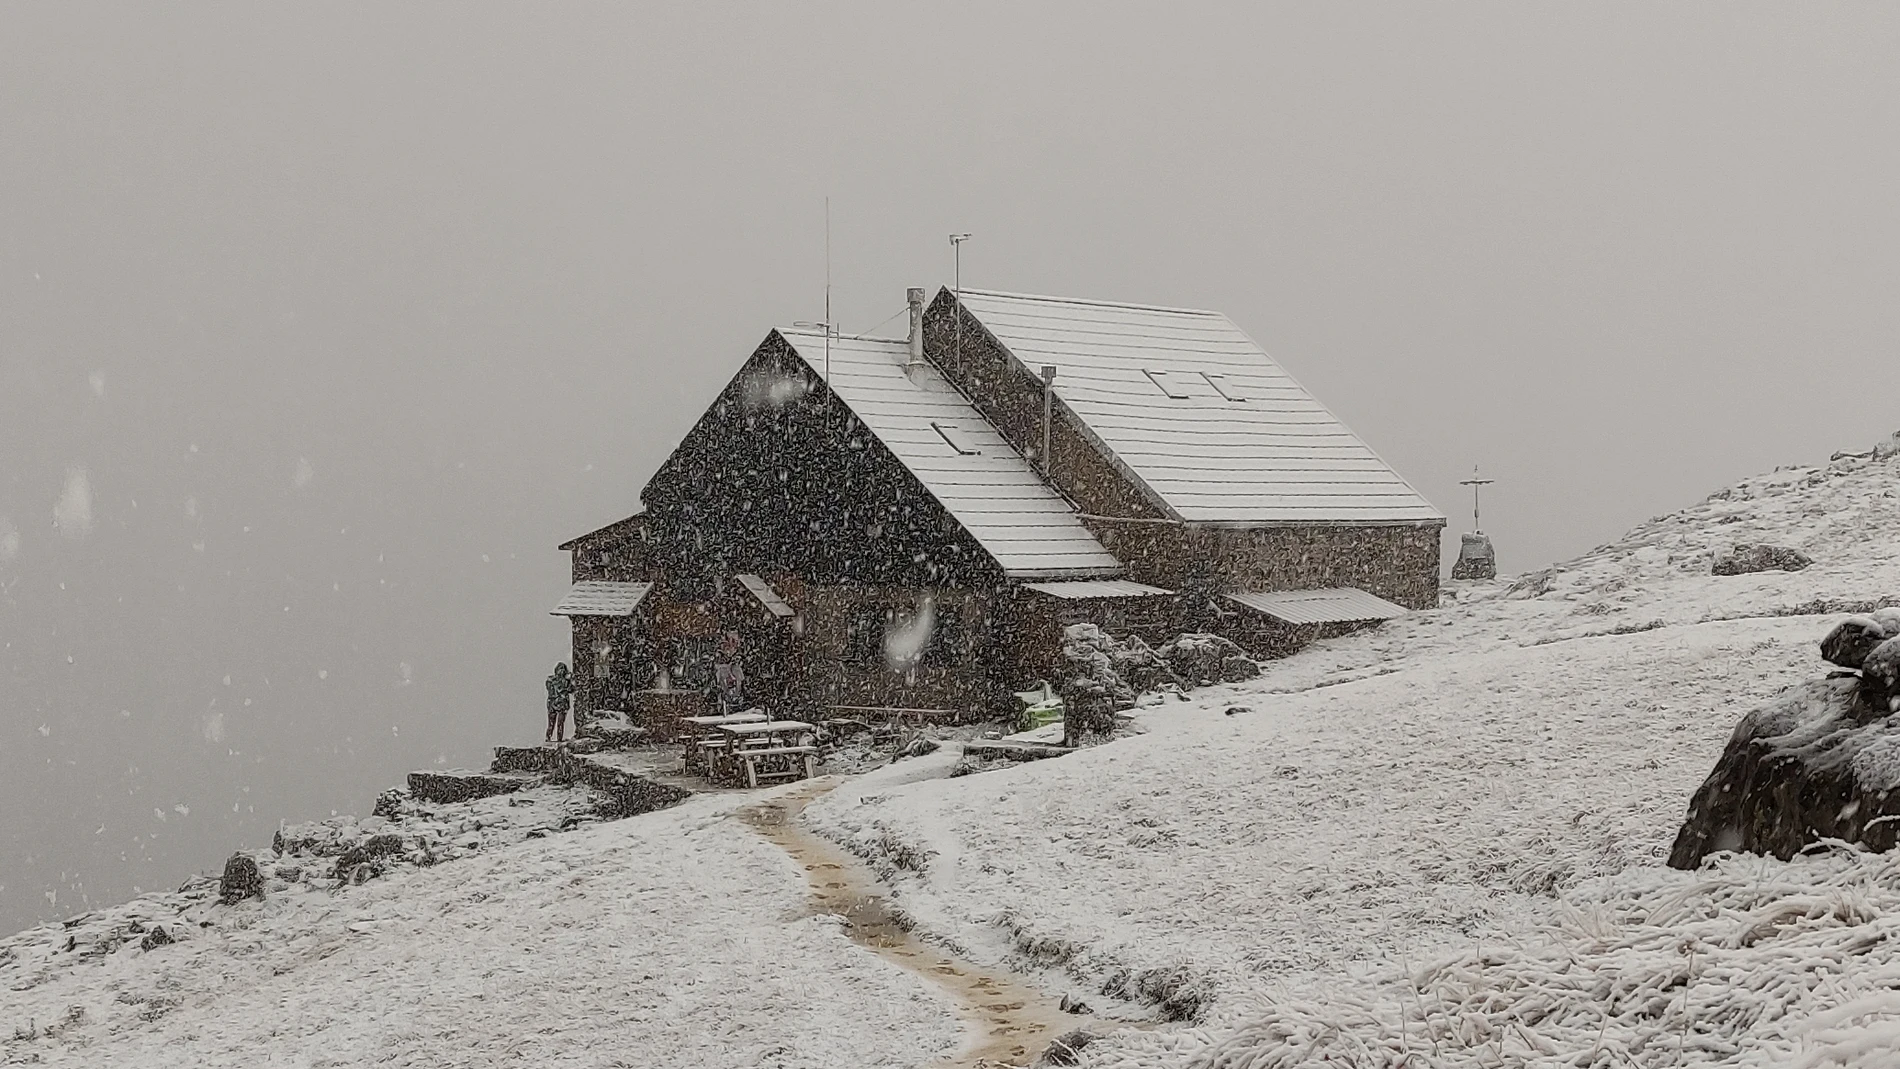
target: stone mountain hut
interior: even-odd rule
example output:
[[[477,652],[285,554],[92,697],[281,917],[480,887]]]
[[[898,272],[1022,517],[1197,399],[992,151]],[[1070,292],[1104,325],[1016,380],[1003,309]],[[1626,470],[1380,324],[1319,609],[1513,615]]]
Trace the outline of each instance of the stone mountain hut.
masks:
[[[1222,633],[1261,656],[1281,655],[1310,638],[1437,604],[1442,514],[1221,313],[969,290],[912,291],[905,339],[852,338],[785,328],[770,331],[647,485],[637,514],[571,540],[573,587],[554,612],[572,619],[579,717],[620,708],[664,735],[677,717],[736,702],[805,717],[897,713],[943,719],[999,711],[1054,666],[1062,626],[1085,621],[1157,642],[1183,630]]]

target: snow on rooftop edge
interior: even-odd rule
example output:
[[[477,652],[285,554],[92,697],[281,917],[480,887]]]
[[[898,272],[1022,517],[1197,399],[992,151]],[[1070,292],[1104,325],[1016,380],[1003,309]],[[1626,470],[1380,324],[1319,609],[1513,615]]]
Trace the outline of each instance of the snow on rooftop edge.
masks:
[[[933,365],[907,372],[908,346],[904,340],[844,337],[830,338],[828,376],[822,332],[778,328],[777,332],[807,366],[990,554],[1009,578],[1074,578],[1118,575],[1124,567],[1095,539],[1067,503],[1046,485],[1028,463]],[[938,424],[950,426],[978,452],[965,454],[939,431]]]

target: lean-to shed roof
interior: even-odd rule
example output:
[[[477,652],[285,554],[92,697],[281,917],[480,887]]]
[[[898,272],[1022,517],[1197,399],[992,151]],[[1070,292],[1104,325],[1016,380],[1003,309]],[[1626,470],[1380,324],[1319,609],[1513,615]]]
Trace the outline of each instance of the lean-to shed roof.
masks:
[[[903,341],[835,337],[831,340],[828,377],[823,334],[781,328],[780,334],[844,405],[883,443],[1000,565],[1006,576],[1026,578],[1054,578],[1116,575],[1122,564],[1085,528],[1072,509],[933,366],[906,372],[907,346]]]
[[[1257,593],[1239,592],[1224,595],[1230,600],[1290,624],[1352,623],[1392,619],[1408,614],[1406,608],[1356,588],[1321,589]]]
[[[1221,313],[967,290],[960,295],[965,308],[1032,373],[1044,365],[1056,365],[1055,395],[1158,502],[1187,522],[1236,525],[1375,524],[1442,521],[1445,517],[1231,321]]]

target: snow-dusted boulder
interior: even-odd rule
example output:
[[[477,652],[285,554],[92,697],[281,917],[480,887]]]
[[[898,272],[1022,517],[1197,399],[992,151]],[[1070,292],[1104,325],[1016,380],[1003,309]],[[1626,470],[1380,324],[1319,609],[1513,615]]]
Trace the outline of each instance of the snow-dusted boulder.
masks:
[[[1260,673],[1258,663],[1251,659],[1240,646],[1228,639],[1213,634],[1191,633],[1180,635],[1160,648],[1159,653],[1178,677],[1190,685],[1201,686],[1225,682],[1237,682],[1257,677]]]
[[[1106,735],[1114,729],[1114,712],[1134,706],[1139,693],[1183,684],[1166,658],[1138,637],[1117,638],[1093,623],[1072,624],[1064,629],[1056,690],[1063,699],[1066,737],[1073,744],[1086,735]]]
[[[1834,628],[1821,644],[1822,657],[1829,662],[1856,671],[1861,669],[1866,658],[1874,649],[1888,640],[1900,635],[1900,608],[1885,608],[1868,615],[1850,617]]]
[[[1837,664],[1858,660],[1859,674],[1843,674],[1794,687],[1742,718],[1717,765],[1696,792],[1668,860],[1673,868],[1694,868],[1710,853],[1733,851],[1771,854],[1786,860],[1813,843],[1829,839],[1858,843],[1878,851],[1893,849],[1900,834],[1900,638],[1888,638],[1858,658],[1852,655],[1876,618],[1862,617],[1837,627],[1823,644],[1824,653]]]
[[[1776,545],[1739,543],[1726,553],[1718,554],[1711,567],[1712,574],[1722,576],[1746,574],[1774,570],[1793,572],[1805,569],[1813,563],[1811,558],[1795,549]]]

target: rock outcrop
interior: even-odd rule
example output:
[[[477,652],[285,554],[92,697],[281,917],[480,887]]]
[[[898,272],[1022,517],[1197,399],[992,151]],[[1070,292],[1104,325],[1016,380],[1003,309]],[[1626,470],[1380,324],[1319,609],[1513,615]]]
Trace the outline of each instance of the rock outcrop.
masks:
[[[1063,700],[1065,734],[1072,743],[1086,736],[1104,736],[1113,730],[1116,711],[1132,707],[1139,693],[1171,684],[1179,688],[1183,683],[1166,660],[1137,636],[1119,640],[1094,624],[1074,624],[1064,629],[1055,688]]]
[[[240,853],[231,856],[226,862],[219,883],[219,898],[225,905],[231,905],[252,897],[262,898],[264,894],[264,880],[256,860],[248,855]]]
[[[1117,638],[1094,624],[1076,624],[1065,627],[1055,689],[1063,700],[1066,744],[1076,745],[1091,736],[1103,736],[1113,731],[1116,712],[1133,707],[1140,693],[1247,680],[1260,675],[1259,664],[1233,641],[1213,634],[1183,633],[1156,650],[1138,637]]]
[[[1711,567],[1712,574],[1726,576],[1777,570],[1793,572],[1805,569],[1813,563],[1812,559],[1799,551],[1787,547],[1763,544],[1738,543],[1725,553],[1718,554]]]
[[[1182,634],[1160,648],[1158,653],[1181,681],[1193,686],[1202,686],[1243,681],[1260,675],[1259,665],[1236,643],[1220,636],[1200,633]]]
[[[375,834],[346,850],[338,858],[333,870],[333,878],[356,884],[383,873],[382,859],[401,856],[405,852],[403,839],[399,834]]]
[[[1709,854],[1724,851],[1763,853],[1786,859],[1822,840],[1841,840],[1879,851],[1893,849],[1900,834],[1900,609],[1883,609],[1873,615],[1850,618],[1833,629],[1820,645],[1825,659],[1849,671],[1792,688],[1742,718],[1714,770],[1696,792],[1668,859],[1672,868],[1693,869]]]

